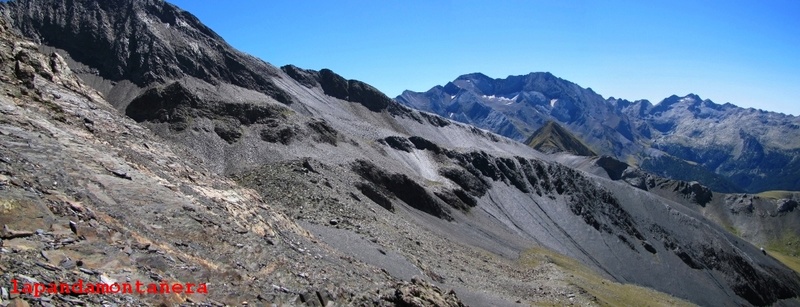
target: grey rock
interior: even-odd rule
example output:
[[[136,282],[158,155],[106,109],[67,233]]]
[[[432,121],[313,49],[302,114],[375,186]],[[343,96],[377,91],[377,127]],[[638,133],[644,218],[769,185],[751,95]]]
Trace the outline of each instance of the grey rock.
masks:
[[[358,160],[353,165],[353,170],[363,178],[380,187],[388,191],[398,198],[402,200],[408,205],[437,217],[447,220],[453,219],[449,210],[439,198],[434,196],[431,192],[404,174],[391,174],[377,166],[365,160]]]
[[[129,1],[117,0],[98,3],[90,1],[67,2],[44,0],[40,1],[21,1],[8,3],[7,9],[13,16],[14,26],[27,36],[35,40],[69,52],[73,59],[91,67],[104,79],[115,81],[128,80],[142,87],[167,80],[190,76],[212,83],[226,82],[264,93],[284,103],[292,103],[289,95],[278,88],[268,77],[278,72],[276,68],[230,47],[213,31],[204,25],[194,16],[166,2],[154,0],[140,1]],[[79,18],[72,20],[59,18],[59,14],[68,10],[74,12]],[[115,25],[105,28],[104,35],[97,35],[94,31],[106,25]],[[169,44],[159,38],[169,34]],[[86,46],[93,46],[91,54],[84,51]],[[147,15],[136,14],[144,11],[151,13]],[[69,37],[59,33],[72,33]],[[117,40],[121,37],[129,38],[124,40]],[[31,18],[20,18],[27,15]]]
[[[59,265],[63,268],[67,270],[70,270],[76,267],[76,265],[74,261],[68,257],[66,257],[60,261]]]
[[[787,213],[792,211],[798,206],[798,202],[796,200],[790,199],[782,199],[777,202],[777,212],[780,213]]]

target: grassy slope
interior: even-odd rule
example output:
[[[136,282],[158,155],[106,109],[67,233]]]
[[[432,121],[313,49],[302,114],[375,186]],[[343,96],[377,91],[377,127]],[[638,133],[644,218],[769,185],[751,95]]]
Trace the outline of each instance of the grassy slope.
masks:
[[[767,191],[759,193],[757,195],[763,198],[777,199],[792,198],[792,196],[796,194],[800,194],[800,192],[794,191],[786,191],[774,190],[772,191]]]
[[[800,273],[800,237],[796,234],[789,232],[785,232],[779,240],[771,241],[764,247],[768,254],[781,262],[788,267],[799,273]],[[723,228],[735,235],[741,237],[740,231],[739,231],[734,227],[716,220],[714,221],[723,226]],[[762,197],[770,197],[761,194],[768,193],[777,199],[784,198],[780,192],[786,192],[784,191],[771,191],[758,194]],[[787,192],[790,193],[797,193],[795,192]]]
[[[800,257],[800,236],[794,233],[789,231],[785,231],[779,240],[770,242],[768,243],[766,248],[770,251],[776,251],[792,257]]]
[[[797,272],[800,273],[800,236],[791,232],[787,232],[783,234],[779,240],[769,242],[765,248],[767,253]]]
[[[587,292],[596,298],[599,305],[604,306],[695,306],[691,303],[652,289],[630,284],[623,284],[611,281],[602,277],[591,269],[568,257],[543,248],[532,248],[520,256],[520,264],[526,267],[533,268],[549,263],[554,264],[569,273],[568,281]]]
[[[770,255],[798,273],[800,273],[800,257],[792,256],[787,255],[780,252],[774,251],[767,251]]]

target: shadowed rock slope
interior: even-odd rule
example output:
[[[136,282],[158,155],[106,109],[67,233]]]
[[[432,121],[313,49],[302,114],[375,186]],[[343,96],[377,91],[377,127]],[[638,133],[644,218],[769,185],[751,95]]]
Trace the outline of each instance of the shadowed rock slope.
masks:
[[[274,92],[231,79],[192,73],[170,73],[171,62],[153,62],[154,80],[117,79],[116,84],[135,84],[138,88],[117,96],[94,77],[78,74],[108,99],[82,97],[90,89],[74,77],[79,89],[61,88],[52,96],[41,88],[54,82],[41,67],[65,67],[93,71],[95,63],[82,59],[64,43],[46,48],[29,45],[30,52],[55,50],[51,58],[65,58],[59,65],[28,63],[14,51],[3,61],[11,80],[29,80],[42,96],[21,96],[3,119],[9,122],[3,143],[14,166],[32,171],[10,170],[23,191],[28,183],[43,192],[57,185],[67,195],[83,195],[76,202],[110,217],[93,224],[121,227],[119,239],[103,241],[125,261],[137,263],[137,268],[93,267],[102,274],[124,277],[125,271],[142,272],[143,278],[198,281],[214,279],[215,291],[206,297],[176,298],[176,302],[221,301],[229,304],[287,302],[312,306],[332,300],[338,304],[452,305],[511,306],[518,304],[610,304],[604,297],[606,283],[654,296],[660,304],[741,305],[796,305],[800,287],[797,274],[681,203],[590,172],[568,167],[525,145],[477,128],[403,106],[361,81],[349,80],[326,69],[317,71],[288,66],[278,69],[266,63],[244,67],[276,87]],[[141,32],[172,36],[147,35],[155,45],[168,46],[171,40],[215,46],[228,46],[190,21],[191,15],[161,1],[113,1],[130,11],[88,1],[17,1],[2,6],[5,16],[43,42],[65,41],[52,35],[73,35],[109,28],[102,20],[143,20]],[[46,268],[33,267],[45,248],[36,245],[20,255],[9,253],[8,274],[54,279]],[[49,177],[29,178],[27,174],[46,174],[50,168],[36,168],[55,156],[74,159],[52,166],[97,165],[71,173],[76,188]],[[65,142],[71,138],[44,133],[13,139],[39,125],[60,127],[82,147],[25,147],[44,142]],[[132,245],[129,254],[123,244],[140,237],[153,241],[154,252]],[[124,67],[119,78],[130,78],[125,57],[111,57],[105,67]],[[64,32],[39,29],[44,24],[63,24]],[[136,41],[139,35],[122,31],[118,40]],[[63,225],[72,211],[53,210]],[[524,262],[522,255],[542,255],[543,262]],[[576,259],[585,269],[563,264],[566,257]],[[623,305],[649,304],[628,296]],[[230,67],[223,57],[206,65]],[[32,119],[15,115],[17,110],[31,110]],[[623,284],[635,284],[671,294],[666,295]],[[188,56],[187,62],[202,63],[203,55]],[[51,193],[32,194],[33,199],[47,199]],[[66,18],[80,7],[81,18]],[[573,278],[591,275],[589,284]],[[77,225],[94,223],[87,215]],[[47,100],[67,111],[62,115]],[[105,117],[80,117],[99,112]],[[67,100],[83,108],[67,107]],[[274,94],[286,93],[288,101]]]
[[[533,148],[539,151],[546,153],[566,152],[582,156],[595,156],[596,154],[579,139],[555,122],[551,121],[546,123],[543,127],[535,131],[524,143]]]

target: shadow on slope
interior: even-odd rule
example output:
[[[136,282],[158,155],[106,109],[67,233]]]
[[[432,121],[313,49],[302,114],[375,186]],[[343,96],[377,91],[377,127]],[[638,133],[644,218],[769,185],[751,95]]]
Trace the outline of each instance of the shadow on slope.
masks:
[[[560,125],[553,121],[548,121],[545,125],[534,132],[524,143],[533,148],[542,152],[547,153],[566,152],[581,156],[596,156],[597,154],[592,150],[582,141]]]

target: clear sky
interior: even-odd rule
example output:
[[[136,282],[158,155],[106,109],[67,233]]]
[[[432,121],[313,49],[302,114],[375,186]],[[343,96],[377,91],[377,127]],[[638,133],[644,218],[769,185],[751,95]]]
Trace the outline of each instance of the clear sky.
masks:
[[[290,64],[309,69],[329,68],[348,79],[357,79],[373,85],[391,97],[399,95],[403,90],[424,91],[468,73],[481,72],[496,79],[543,70],[591,89],[605,97],[612,96],[631,100],[646,99],[656,103],[673,94],[682,95],[694,93],[717,102],[800,115],[800,1],[722,1],[672,0],[598,1],[524,0],[492,1],[462,0],[337,0],[333,1],[291,0],[258,0],[224,1],[200,0],[167,0],[195,15],[233,46],[278,66]]]

